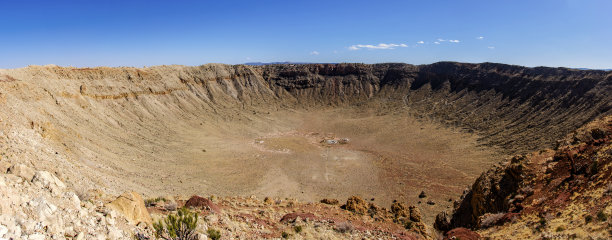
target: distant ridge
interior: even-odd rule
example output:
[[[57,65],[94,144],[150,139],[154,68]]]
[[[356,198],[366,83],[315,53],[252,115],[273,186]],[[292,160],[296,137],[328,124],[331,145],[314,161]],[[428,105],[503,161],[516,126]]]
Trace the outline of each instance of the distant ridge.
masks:
[[[612,71],[612,69],[599,69],[583,68],[573,68],[571,69],[584,70],[595,70],[608,71]]]
[[[287,61],[283,62],[252,62],[244,63],[244,65],[258,66],[269,65],[288,65],[292,64],[297,65],[310,64],[314,64],[316,63],[304,62],[292,62]],[[330,63],[333,64],[335,63]]]
[[[252,62],[244,63],[244,65],[258,66],[267,65],[272,65],[289,64],[310,64],[312,63],[304,62],[292,62],[287,61],[283,62]]]

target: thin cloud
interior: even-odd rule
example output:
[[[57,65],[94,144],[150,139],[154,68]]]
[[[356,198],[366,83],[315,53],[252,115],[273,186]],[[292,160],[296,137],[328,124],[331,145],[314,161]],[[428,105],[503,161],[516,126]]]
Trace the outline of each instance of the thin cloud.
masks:
[[[440,42],[436,42],[438,41],[434,42],[434,44],[440,44]]]
[[[395,44],[391,43],[389,44],[381,43],[377,45],[363,45],[361,44],[349,46],[349,50],[351,50],[368,49],[394,49],[397,47],[409,47],[405,44]]]
[[[420,44],[424,44],[426,42],[422,41],[419,41],[416,43]]]
[[[446,40],[439,38],[438,37],[437,42],[442,42],[446,41]]]
[[[458,43],[461,41],[457,40],[449,40],[449,42],[454,43]]]
[[[317,55],[321,54],[317,51],[313,51],[309,53],[311,54],[309,55]]]
[[[475,39],[482,40],[485,38],[483,36],[480,36]]]
[[[489,46],[486,48],[491,49],[495,49],[495,47],[493,46]]]

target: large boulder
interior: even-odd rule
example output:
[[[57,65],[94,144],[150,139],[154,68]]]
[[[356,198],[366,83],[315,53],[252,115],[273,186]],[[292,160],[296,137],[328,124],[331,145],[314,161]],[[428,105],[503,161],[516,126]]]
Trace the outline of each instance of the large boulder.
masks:
[[[151,225],[152,221],[151,217],[145,206],[144,202],[142,198],[139,193],[133,192],[126,192],[110,203],[106,205],[112,209],[120,213],[131,223],[136,225],[142,222]]]
[[[185,203],[185,207],[195,208],[210,211],[217,214],[221,213],[221,208],[211,200],[209,199],[194,195]]]
[[[451,226],[451,217],[445,210],[437,215],[434,224],[434,228],[435,228],[442,231],[446,231],[450,230]]]
[[[64,189],[66,188],[66,185],[58,178],[54,175],[46,171],[37,171],[34,175],[31,182],[41,187],[49,189],[51,192],[55,193],[59,193]]]
[[[17,164],[10,167],[7,172],[8,173],[18,176],[26,180],[27,181],[31,181],[33,178],[35,174],[35,171],[31,168],[23,164]]]

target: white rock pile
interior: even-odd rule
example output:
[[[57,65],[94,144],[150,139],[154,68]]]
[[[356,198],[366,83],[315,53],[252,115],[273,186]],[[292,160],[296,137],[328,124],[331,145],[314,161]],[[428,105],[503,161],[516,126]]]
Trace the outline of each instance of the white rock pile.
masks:
[[[26,165],[20,164],[9,167],[7,173],[0,173],[0,240],[17,239],[29,240],[58,239],[131,239],[134,233],[138,232],[138,228],[128,223],[127,220],[111,209],[106,207],[102,201],[96,200],[81,201],[75,192],[70,189],[58,178],[52,173],[45,171],[36,171]]]

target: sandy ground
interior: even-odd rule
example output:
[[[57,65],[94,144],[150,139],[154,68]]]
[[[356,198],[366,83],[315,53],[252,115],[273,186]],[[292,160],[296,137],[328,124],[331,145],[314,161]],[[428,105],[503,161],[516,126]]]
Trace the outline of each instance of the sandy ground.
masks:
[[[174,126],[163,126],[173,130],[167,132],[145,125],[138,135],[107,142],[97,134],[81,136],[92,150],[88,155],[78,154],[84,165],[101,173],[98,184],[114,189],[126,188],[125,182],[140,186],[139,191],[150,197],[169,195],[187,195],[192,194],[230,196],[287,197],[307,201],[317,201],[323,198],[337,198],[342,201],[352,195],[357,195],[387,207],[395,200],[420,205],[425,219],[430,222],[436,213],[452,205],[448,198],[456,199],[481,171],[498,160],[493,150],[477,146],[477,137],[431,123],[416,120],[400,110],[396,112],[383,114],[374,110],[364,111],[360,108],[285,110],[250,118],[248,123],[240,119],[206,122],[201,125],[195,122],[181,122]],[[320,143],[325,138],[349,138],[349,144],[332,144]],[[417,199],[420,191],[425,191],[429,198]],[[434,200],[435,205],[425,204],[429,200]]]

